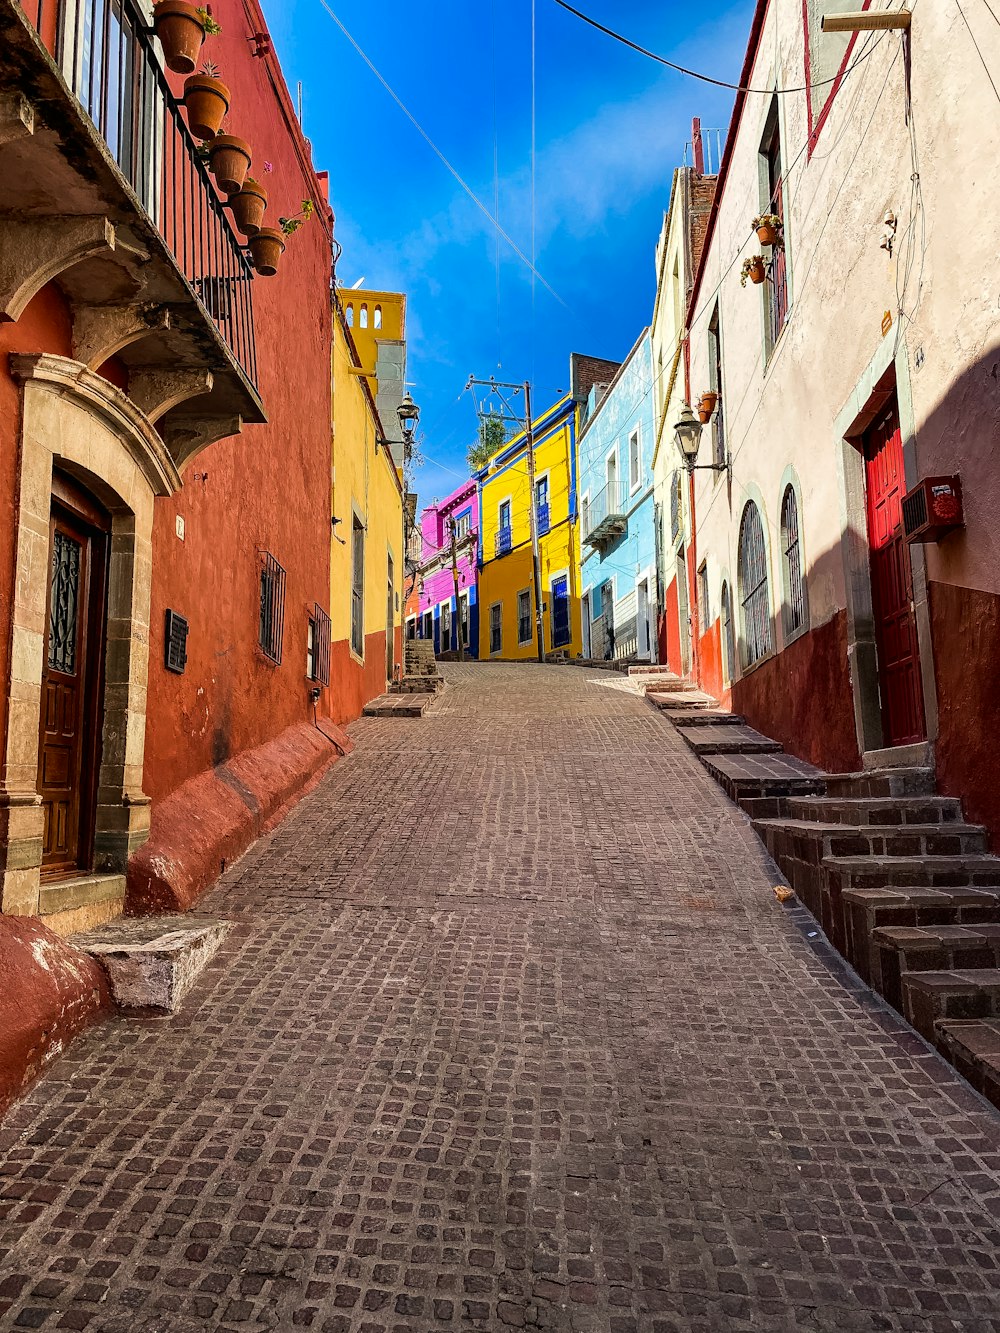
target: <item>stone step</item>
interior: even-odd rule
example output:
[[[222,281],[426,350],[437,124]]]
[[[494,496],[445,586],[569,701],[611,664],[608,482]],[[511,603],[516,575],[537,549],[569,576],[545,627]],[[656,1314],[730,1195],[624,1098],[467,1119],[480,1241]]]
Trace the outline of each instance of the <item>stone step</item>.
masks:
[[[824,776],[821,771],[807,762],[780,752],[767,754],[705,755],[701,759],[706,769],[733,800],[742,805],[744,799],[776,799],[790,796],[822,792]]]
[[[837,882],[841,891],[857,888],[877,888],[901,886],[944,887],[972,886],[983,887],[1000,886],[1000,858],[987,855],[968,854],[956,856],[939,855],[878,857],[864,856],[826,856],[821,864],[830,879]]]
[[[393,683],[390,687],[388,693],[395,695],[418,694],[434,694],[443,686],[443,676],[430,674],[422,676],[406,676],[401,680]]]
[[[157,1009],[172,1012],[176,1011],[204,968],[217,951],[230,928],[230,922],[186,916],[155,916],[138,918],[124,918],[73,937],[71,942],[99,962],[108,976],[113,997],[119,1006],[126,1009]]]
[[[854,827],[872,825],[947,824],[962,821],[962,803],[954,798],[935,796],[894,797],[890,796],[855,798],[820,796],[790,798],[788,805],[788,815],[792,818]]]
[[[981,1020],[1000,1016],[1000,968],[954,970],[905,973],[902,979],[904,1012],[912,1026],[931,1043],[936,1039],[935,1024],[952,1020]]]
[[[672,713],[695,709],[699,710],[717,708],[717,700],[699,691],[690,690],[682,693],[675,692],[662,694],[651,692],[646,692],[646,698],[659,709]]]
[[[363,717],[421,717],[426,709],[430,700],[429,696],[418,694],[401,695],[385,694],[369,702],[363,709]]]
[[[1000,1019],[974,1020],[943,1020],[935,1023],[935,1041],[937,1046],[963,1077],[982,1095],[996,1106],[1000,1107]]]
[[[739,715],[705,705],[699,708],[689,707],[680,707],[670,710],[670,720],[679,727],[716,725],[725,726],[746,726],[745,719]]]
[[[665,665],[633,663],[627,666],[627,674],[631,677],[658,677],[676,681],[681,679]]]
[[[881,928],[913,927],[930,928],[946,925],[974,926],[1000,923],[1000,889],[963,887],[939,888],[909,886],[891,888],[847,889],[835,899],[829,893],[819,905],[820,913],[807,900],[806,905],[818,916],[831,939],[837,934],[843,942],[842,951],[865,981],[872,983],[876,975],[873,942],[876,931]]]
[[[833,797],[860,798],[934,795],[936,790],[934,769],[918,767],[866,771],[859,773],[827,774],[826,795]]]
[[[697,727],[686,727],[678,725],[678,732],[696,754],[703,755],[736,754],[750,755],[759,754],[776,754],[782,751],[781,745],[749,727],[737,725],[716,725]]]
[[[994,924],[941,925],[917,927],[885,926],[875,929],[870,943],[871,983],[900,1013],[903,1006],[902,975],[909,972],[940,970],[948,971],[997,967],[1000,963],[1000,923]]]
[[[785,818],[781,819],[762,819],[755,822],[755,828],[772,854],[780,853],[817,864],[827,857],[930,857],[983,855],[987,850],[987,837],[984,827],[955,823],[943,827],[940,823],[899,825],[869,825],[853,827],[842,824]]]
[[[637,683],[648,692],[670,693],[699,691],[689,680],[673,675],[668,676],[658,676],[653,679],[647,680],[640,679]]]

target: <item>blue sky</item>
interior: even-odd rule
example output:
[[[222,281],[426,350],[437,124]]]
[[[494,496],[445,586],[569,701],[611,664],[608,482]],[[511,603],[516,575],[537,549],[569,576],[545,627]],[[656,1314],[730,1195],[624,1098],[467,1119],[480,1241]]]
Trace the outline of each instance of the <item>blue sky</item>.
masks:
[[[693,114],[707,127],[726,128],[733,95],[668,71],[584,25],[549,0],[536,0],[536,157],[534,222],[536,267],[562,300],[555,300],[501,240],[498,288],[495,232],[358,56],[319,0],[265,0],[265,10],[290,87],[303,82],[304,122],[318,169],[329,169],[339,242],[345,247],[337,275],[347,286],[363,276],[367,287],[406,291],[408,298],[408,378],[422,411],[420,445],[427,462],[416,477],[421,506],[451,490],[465,474],[465,449],[477,431],[474,404],[462,391],[469,375],[533,382],[537,412],[566,390],[571,351],[622,359],[651,316],[654,291],[654,249],[674,167],[681,164]],[[329,5],[452,164],[484,202],[493,206],[495,150],[500,222],[526,254],[531,254],[531,0],[380,0],[328,0]],[[654,51],[732,82],[739,76],[753,0],[626,0],[576,0],[577,7]]]

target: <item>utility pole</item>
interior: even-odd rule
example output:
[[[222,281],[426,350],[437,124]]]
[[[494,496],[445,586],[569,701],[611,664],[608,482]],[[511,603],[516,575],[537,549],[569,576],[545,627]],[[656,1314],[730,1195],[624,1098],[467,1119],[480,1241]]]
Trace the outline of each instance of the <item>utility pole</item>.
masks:
[[[451,548],[451,561],[455,595],[456,617],[458,622],[457,643],[458,658],[460,662],[465,662],[464,652],[463,629],[460,600],[460,589],[457,562],[457,549],[456,526],[455,519],[451,516],[448,520]]]
[[[544,625],[536,501],[535,470],[530,384],[527,380],[524,385],[525,405],[525,432],[529,488],[529,506],[533,569],[533,577],[536,613],[537,654],[539,663],[544,663],[545,658],[544,641]]]

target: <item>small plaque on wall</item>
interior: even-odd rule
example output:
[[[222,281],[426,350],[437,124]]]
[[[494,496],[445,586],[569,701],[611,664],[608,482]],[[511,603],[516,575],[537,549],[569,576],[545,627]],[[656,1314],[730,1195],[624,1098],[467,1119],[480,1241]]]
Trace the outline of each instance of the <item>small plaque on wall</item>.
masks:
[[[166,615],[165,648],[165,665],[168,670],[177,674],[184,674],[187,660],[186,644],[189,630],[189,622],[173,610],[167,610]]]

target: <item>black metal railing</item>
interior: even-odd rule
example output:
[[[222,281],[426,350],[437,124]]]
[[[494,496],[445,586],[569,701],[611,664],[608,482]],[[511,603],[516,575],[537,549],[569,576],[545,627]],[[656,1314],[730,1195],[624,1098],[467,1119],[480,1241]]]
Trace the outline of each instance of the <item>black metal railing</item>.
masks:
[[[495,547],[495,553],[497,558],[505,555],[511,551],[512,547],[512,529],[509,527],[502,527],[496,532]]]
[[[135,0],[25,0],[24,9],[130,185],[251,384],[256,387],[256,358],[251,285],[254,273],[211,176],[165,77],[154,38]]]

